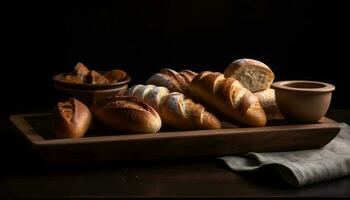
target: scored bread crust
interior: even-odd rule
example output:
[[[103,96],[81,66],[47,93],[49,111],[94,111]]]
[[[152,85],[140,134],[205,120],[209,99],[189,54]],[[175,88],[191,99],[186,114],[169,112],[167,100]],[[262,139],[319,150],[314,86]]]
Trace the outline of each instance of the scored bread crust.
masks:
[[[152,85],[136,85],[128,90],[126,94],[146,103],[152,106],[159,114],[164,124],[169,127],[180,130],[210,129],[217,129],[221,127],[219,120],[213,115],[205,110],[205,108],[199,104],[195,103],[190,99],[185,97],[183,94],[176,92],[170,92],[167,88],[163,87],[159,87]]]
[[[159,131],[162,125],[161,120],[157,112],[150,106],[131,97],[123,96],[117,96],[115,97],[107,98],[95,101],[90,107],[91,110],[95,119],[106,128],[114,130],[125,131],[135,133],[154,133]]]
[[[71,98],[64,102],[58,102],[55,106],[52,112],[51,117],[51,123],[53,135],[57,138],[78,138],[83,137],[89,128],[91,124],[92,120],[92,115],[88,107],[76,99]]]
[[[183,70],[179,72],[176,71],[168,68],[164,68],[157,73],[152,76],[147,80],[146,84],[154,85],[157,86],[161,86],[169,89],[170,92],[178,92],[182,93],[186,96],[190,95],[189,94],[188,89],[188,85],[191,81],[197,74],[197,73],[190,70]]]
[[[271,85],[275,77],[274,74],[270,68],[265,64],[259,61],[251,59],[239,59],[234,61],[225,69],[224,73],[225,77],[232,77],[240,81],[242,85],[251,91],[251,92],[255,92],[268,89]]]
[[[197,75],[192,81],[189,86],[189,89],[194,99],[205,106],[213,110],[215,114],[219,114],[225,117],[232,123],[237,123],[250,126],[266,126],[266,114],[261,106],[257,97],[246,88],[242,86],[240,82],[232,77],[226,79],[222,73],[206,71]]]

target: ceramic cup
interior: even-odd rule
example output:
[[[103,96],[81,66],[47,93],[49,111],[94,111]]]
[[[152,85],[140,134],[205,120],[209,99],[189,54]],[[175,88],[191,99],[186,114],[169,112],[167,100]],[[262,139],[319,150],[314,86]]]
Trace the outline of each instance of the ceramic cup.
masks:
[[[298,80],[290,80],[288,81],[282,81],[274,82],[271,87],[275,89],[276,102],[280,110],[286,119],[302,122],[308,123],[317,122],[325,115],[329,107],[331,101],[332,93],[336,88],[332,84],[314,81]]]

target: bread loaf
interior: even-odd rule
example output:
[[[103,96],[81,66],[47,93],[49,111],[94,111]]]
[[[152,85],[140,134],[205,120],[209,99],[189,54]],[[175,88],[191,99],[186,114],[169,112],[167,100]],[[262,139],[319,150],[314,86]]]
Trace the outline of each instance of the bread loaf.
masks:
[[[240,81],[241,84],[252,92],[255,92],[264,90],[269,89],[274,79],[274,74],[270,68],[265,64],[259,61],[251,59],[239,59],[234,61],[228,66],[224,72],[225,77],[232,77]]]
[[[161,70],[156,74],[152,76],[148,79],[146,83],[149,84],[157,86],[161,86],[167,88],[171,92],[178,92],[182,93],[186,96],[190,95],[189,94],[188,89],[188,85],[197,74],[197,73],[190,70],[185,70],[178,72],[168,68],[166,68]]]
[[[90,110],[84,104],[77,100],[72,98],[64,102],[59,102],[54,108],[51,115],[52,132],[56,138],[78,138],[83,137],[89,128],[92,121],[92,116]]]
[[[163,87],[159,87],[152,85],[136,85],[129,89],[126,94],[136,98],[140,101],[144,102],[152,106],[159,114],[163,122],[163,124],[169,127],[180,130],[210,129],[217,129],[221,127],[219,120],[213,115],[205,110],[205,108],[199,104],[194,103],[191,99],[187,98],[182,94],[177,92],[170,92],[167,88]]]
[[[193,98],[207,107],[215,111],[215,112],[224,116],[232,123],[238,123],[250,126],[264,126],[266,123],[266,115],[259,102],[258,98],[247,89],[241,85],[239,81],[231,77],[226,79],[222,73],[205,71],[197,75],[192,81],[189,86],[189,89]]]
[[[267,116],[267,119],[270,120],[282,119],[284,118],[279,109],[276,102],[275,97],[275,90],[273,89],[262,90],[264,91],[255,92],[254,94],[259,100],[259,101],[265,112]]]
[[[94,117],[98,122],[106,128],[119,131],[124,131],[132,133],[154,133],[159,131],[161,127],[161,120],[157,112],[150,106],[131,97],[123,96],[117,96],[115,97],[107,98],[95,101],[90,107]]]

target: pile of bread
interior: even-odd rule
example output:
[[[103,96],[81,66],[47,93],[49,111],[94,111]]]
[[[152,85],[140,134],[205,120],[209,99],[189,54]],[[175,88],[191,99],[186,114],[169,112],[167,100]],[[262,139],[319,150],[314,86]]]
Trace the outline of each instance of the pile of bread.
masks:
[[[171,69],[163,69],[149,78],[145,85],[136,85],[128,89],[124,96],[117,96],[98,100],[88,107],[75,99],[70,99],[65,102],[59,102],[52,113],[53,131],[58,138],[83,137],[94,119],[98,125],[114,130],[131,133],[156,133],[163,127],[178,130],[219,129],[222,121],[241,126],[250,126],[257,127],[266,125],[267,120],[283,118],[275,102],[274,91],[270,87],[274,79],[274,73],[267,65],[259,61],[251,59],[239,59],[231,63],[223,73],[206,71],[199,73],[188,70],[177,72]]]
[[[82,63],[79,62],[75,67],[73,72],[71,72],[64,74],[60,77],[60,80],[67,82],[79,84],[101,84],[116,83],[125,79],[127,75],[123,70],[117,69],[111,70],[107,72],[103,73],[98,72],[94,70],[90,70],[87,66]]]

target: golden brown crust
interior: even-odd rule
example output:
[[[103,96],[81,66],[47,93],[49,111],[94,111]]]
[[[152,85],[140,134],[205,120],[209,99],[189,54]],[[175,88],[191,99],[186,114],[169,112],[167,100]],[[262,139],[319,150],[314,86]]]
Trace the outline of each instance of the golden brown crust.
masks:
[[[189,98],[185,98],[183,94],[175,92],[170,93],[168,89],[163,87],[158,87],[151,85],[135,85],[128,90],[127,94],[136,98],[141,101],[149,103],[152,107],[156,109],[160,116],[164,124],[169,127],[180,130],[207,129],[216,129],[221,127],[220,123],[218,119],[213,115],[205,111],[204,107],[199,104],[195,103]]]
[[[168,76],[172,81],[173,79],[173,84],[176,85],[179,90],[179,92],[186,90],[187,84],[184,78],[177,72],[171,69],[165,68],[167,69],[163,69],[157,73],[162,74]]]
[[[59,102],[54,108],[52,112],[51,118],[52,130],[56,138],[79,138],[84,136],[88,129],[92,121],[92,116],[90,110],[84,104],[77,100],[72,98],[64,102]]]
[[[185,86],[188,87],[188,85],[192,80],[198,73],[194,72],[190,70],[183,70],[178,73],[185,79],[187,85]]]
[[[168,68],[164,68],[154,75],[149,78],[146,83],[151,85],[160,86],[168,88],[171,92],[178,92],[182,93],[186,96],[190,95],[189,94],[188,89],[188,85],[191,80],[192,80],[197,73],[194,72],[190,70],[184,70],[180,72],[177,72],[173,70]]]
[[[86,79],[89,82],[87,83],[96,84],[107,84],[109,82],[107,78],[101,74],[96,71],[92,70],[91,70],[87,76]]]
[[[84,80],[82,78],[75,75],[67,74],[68,75],[64,75],[62,79],[62,80],[73,83],[84,83]]]
[[[251,126],[264,126],[266,123],[266,116],[264,111],[261,107],[257,98],[247,89],[242,86],[239,81],[233,78],[224,78],[223,74],[216,72],[211,72],[207,71],[201,73],[193,79],[189,86],[191,94],[198,102],[211,109],[217,114],[221,115],[230,120],[231,123],[235,123],[239,122],[241,124]]]
[[[125,79],[127,75],[123,70],[116,69],[114,70],[109,71],[103,75],[108,79],[108,81],[111,83],[113,83],[121,81]]]
[[[84,82],[85,78],[89,73],[90,71],[83,63],[79,62],[78,62],[75,67],[74,70],[74,74],[78,77]]]
[[[95,119],[105,127],[109,129],[128,132],[137,133],[154,133],[159,131],[161,127],[161,120],[157,112],[153,108],[146,104],[138,101],[132,97],[120,96],[116,96],[118,97],[113,97],[99,100],[93,103],[90,107],[91,110]]]
[[[182,130],[186,130],[209,129],[217,129],[221,127],[219,120],[213,115],[205,110],[205,109],[202,105],[194,103],[191,99],[185,99],[184,95],[176,92],[172,92],[160,107],[160,111],[163,121],[169,126],[175,129]]]

